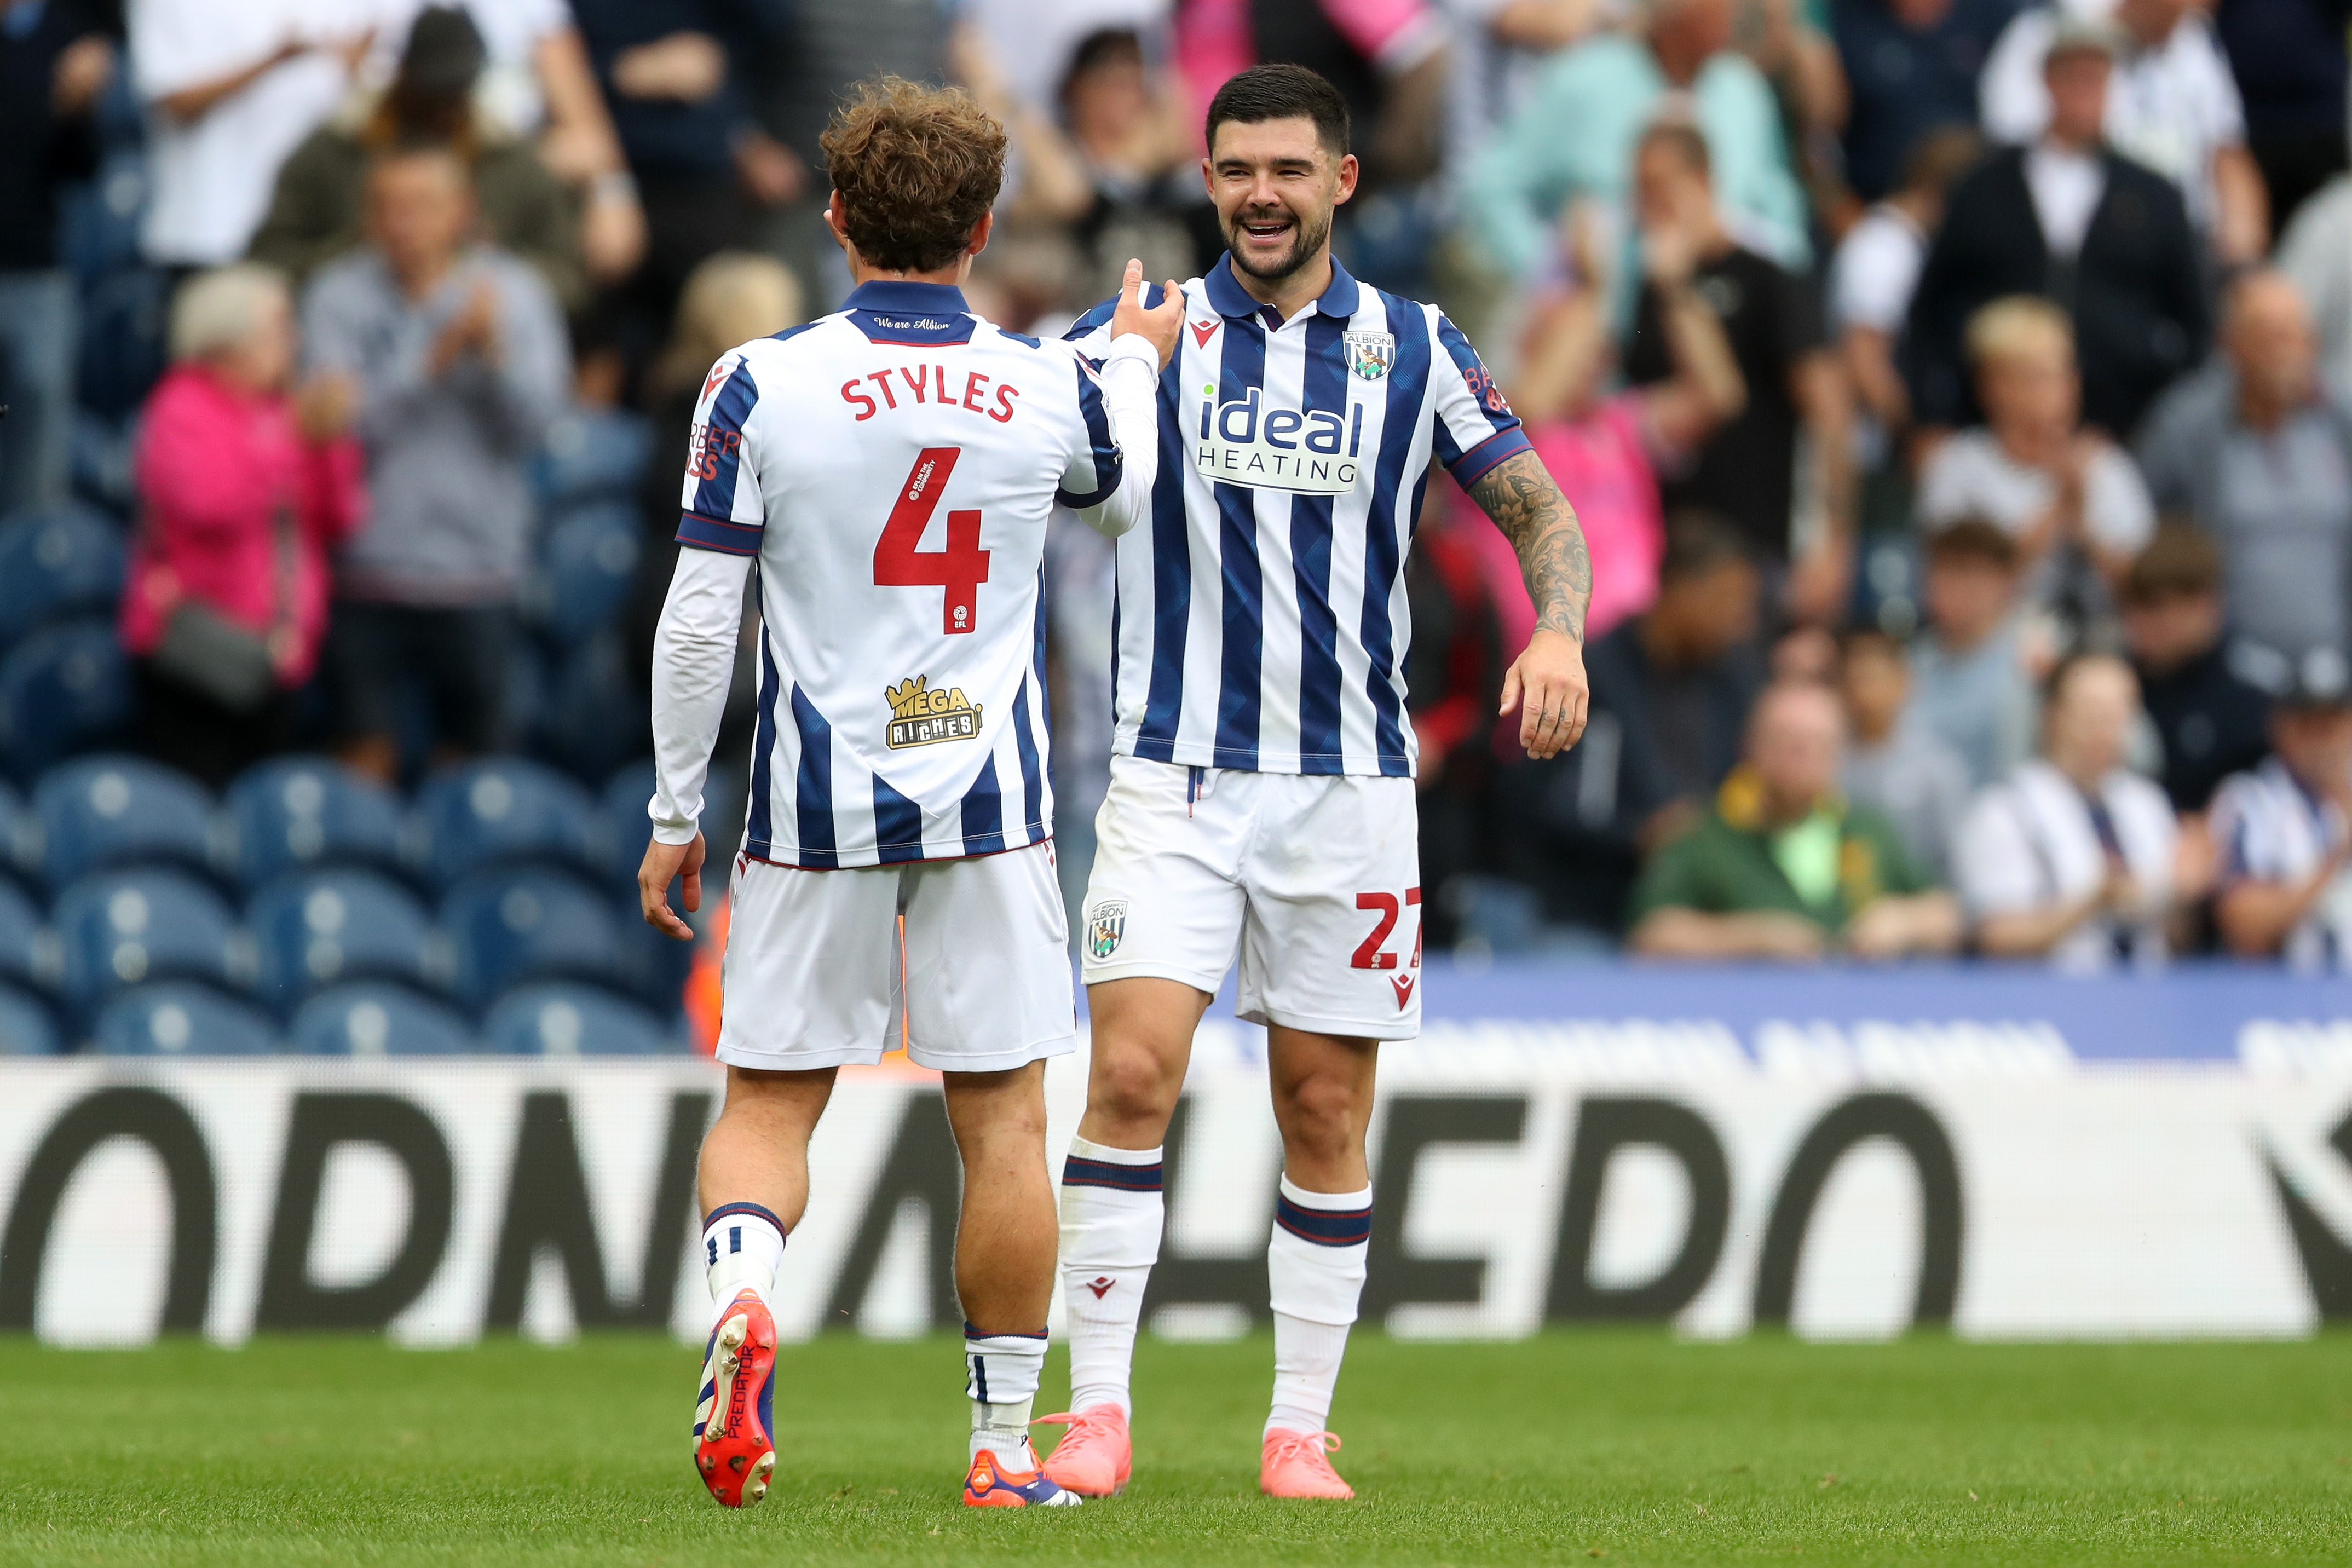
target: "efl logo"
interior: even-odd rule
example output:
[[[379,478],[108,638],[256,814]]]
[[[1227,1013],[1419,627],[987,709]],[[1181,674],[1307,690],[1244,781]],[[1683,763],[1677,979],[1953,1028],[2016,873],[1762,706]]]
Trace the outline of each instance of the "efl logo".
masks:
[[[1197,472],[1213,480],[1249,488],[1309,494],[1344,495],[1359,488],[1362,405],[1352,405],[1347,422],[1333,411],[1261,407],[1261,391],[1252,388],[1244,398],[1215,405],[1206,396],[1201,402],[1195,459]]]

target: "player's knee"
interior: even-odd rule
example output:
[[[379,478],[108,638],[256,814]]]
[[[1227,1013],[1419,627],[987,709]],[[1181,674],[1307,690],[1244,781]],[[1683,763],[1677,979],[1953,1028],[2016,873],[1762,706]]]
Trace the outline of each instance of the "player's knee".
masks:
[[[1339,1074],[1309,1074],[1286,1088],[1286,1114],[1282,1119],[1286,1142],[1298,1152],[1319,1158],[1334,1158],[1349,1152],[1360,1145],[1365,1118],[1355,1082]]]
[[[1173,1073],[1149,1050],[1104,1048],[1092,1065],[1088,1108],[1124,1123],[1165,1124],[1181,1088],[1181,1072]]]

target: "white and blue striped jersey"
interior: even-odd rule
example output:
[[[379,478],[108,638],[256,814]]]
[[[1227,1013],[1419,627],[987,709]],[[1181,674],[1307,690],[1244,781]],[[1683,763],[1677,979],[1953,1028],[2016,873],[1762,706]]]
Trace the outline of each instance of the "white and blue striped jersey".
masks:
[[[656,705],[658,789],[650,812],[668,843],[691,835],[715,722],[704,680],[677,674],[719,627],[731,643],[734,621],[688,567],[698,552],[756,559],[761,610],[755,729],[744,849],[756,858],[826,868],[968,857],[1038,844],[1051,836],[1041,562],[1049,518],[1057,500],[1111,533],[1146,516],[1153,454],[1126,463],[1101,383],[1108,379],[1148,433],[1157,354],[1141,337],[1125,339],[1101,373],[1070,346],[1006,332],[970,314],[959,289],[942,284],[875,280],[856,289],[840,311],[728,353],[715,363],[697,407],[677,538],[687,549],[657,645]]]
[[[1150,524],[1120,539],[1115,615],[1115,751],[1173,764],[1277,773],[1411,776],[1416,747],[1406,707],[1406,661],[1411,631],[1403,568],[1433,458],[1465,487],[1529,443],[1465,336],[1437,310],[1359,283],[1339,266],[1319,300],[1282,321],[1242,289],[1226,258],[1184,286],[1188,326],[1160,385],[1160,459]],[[1114,301],[1084,315],[1067,336],[1092,356],[1106,352]]]
[[[2351,828],[2330,804],[2306,789],[2282,760],[2273,756],[2251,772],[2231,775],[2216,791],[2210,811],[2210,830],[2218,851],[2217,885],[2223,889],[2241,882],[2299,883],[2316,872]],[[2282,955],[2294,969],[2312,970],[2352,967],[2352,872],[2339,875],[2286,937]]]

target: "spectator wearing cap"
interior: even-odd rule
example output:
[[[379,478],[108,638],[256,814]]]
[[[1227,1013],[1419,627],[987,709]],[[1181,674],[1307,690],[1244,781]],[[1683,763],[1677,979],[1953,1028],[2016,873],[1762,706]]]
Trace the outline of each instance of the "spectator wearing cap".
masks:
[[[2103,118],[2108,143],[2125,156],[2165,176],[2181,194],[2191,223],[2224,267],[2258,260],[2269,247],[2268,200],[2259,170],[2246,149],[2245,111],[2233,77],[2204,10],[2193,0],[2116,0],[2109,24],[2084,24],[2053,5],[2025,11],[2006,29],[1987,65],[1980,84],[1982,125],[1987,135],[2000,142],[2029,143],[2042,134],[2053,118],[2053,93],[2045,79],[2044,60],[2069,26],[2106,26],[2115,65]]]
[[[2162,529],[2133,564],[2123,584],[2123,629],[2147,710],[2162,747],[2161,782],[2177,813],[2202,813],[2223,778],[2255,766],[2266,752],[2269,694],[2236,670],[2225,647],[2220,560],[2209,537],[2190,525],[2174,524]]]
[[[1996,40],[2017,12],[2016,0],[1856,0],[1832,8],[1835,42],[1851,88],[1852,106],[1843,133],[1847,177],[1855,194],[1866,202],[1877,203],[1908,184],[1907,168],[1922,142],[1941,131],[1973,132],[1978,117],[1978,80]]]
[[[1845,801],[1837,789],[1845,731],[1836,696],[1820,684],[1780,681],[1760,694],[1748,723],[1744,760],[1719,789],[1714,807],[1696,826],[1656,852],[1635,888],[1629,949],[1641,954],[1680,958],[1805,960],[1834,951],[1875,959],[1953,951],[1962,935],[1958,905],[1919,869],[1894,828],[1873,810]]]
[[[386,780],[396,773],[398,720],[407,681],[421,677],[432,700],[436,752],[445,757],[488,751],[504,741],[502,702],[514,609],[527,569],[532,507],[524,468],[569,393],[570,360],[561,311],[540,273],[509,255],[468,240],[475,225],[467,164],[448,146],[397,149],[377,157],[368,173],[368,246],[319,270],[303,300],[305,349],[312,364],[353,377],[360,388],[357,431],[366,450],[373,515],[341,559],[331,660],[340,689],[345,759]]]
[[[1643,853],[1690,827],[1738,759],[1744,722],[1765,678],[1758,643],[1761,579],[1731,526],[1706,513],[1669,516],[1655,601],[1590,647],[1591,715],[1585,738],[1577,747],[1546,762],[1512,761],[1499,770],[1496,785],[1498,816],[1513,826],[1508,859],[1500,871],[1536,890],[1547,921],[1616,935],[1622,928],[1627,899]]]
[[[128,564],[120,626],[141,686],[149,752],[216,788],[285,742],[291,692],[312,675],[328,619],[330,553],[362,520],[362,453],[347,431],[352,410],[352,385],[337,376],[315,377],[289,396],[295,351],[292,303],[283,277],[265,267],[243,264],[194,276],[175,298],[169,336],[174,362],[144,406],[133,464],[142,521]]]
[[[2168,382],[2198,362],[2207,333],[2206,297],[2199,249],[2179,193],[2168,180],[2105,146],[2104,124],[2116,39],[2101,26],[2063,18],[2054,27],[2041,69],[2052,106],[2046,125],[2029,144],[2001,149],[1953,186],[1946,220],[1928,253],[1910,313],[1905,353],[1915,422],[1929,430],[1966,425],[1975,415],[1963,352],[1967,325],[1985,304],[2013,295],[2042,295],[2059,304],[2073,320],[2084,421],[2124,439],[2136,430],[2143,413]]]
[[[2171,923],[2198,889],[2179,874],[2182,842],[2173,812],[2159,787],[2125,767],[2125,752],[2140,714],[2137,680],[2122,659],[2101,654],[2075,654],[2060,662],[2046,685],[2042,753],[1977,797],[1961,827],[1954,850],[1955,881],[1975,927],[1977,946],[1990,957],[2043,960],[2071,973],[2159,964],[2171,948]]]
[[[392,83],[379,94],[355,97],[331,122],[309,137],[280,169],[269,211],[250,248],[253,258],[282,268],[300,286],[317,268],[362,245],[367,168],[371,158],[395,146],[445,145],[470,164],[481,238],[536,266],[568,311],[585,305],[589,287],[579,247],[577,216],[572,200],[530,146],[505,132],[477,108],[475,94],[486,57],[481,37],[466,11],[436,5],[419,13]]]
[[[2217,854],[2216,922],[2226,951],[2242,957],[2281,956],[2298,970],[2341,969],[2352,963],[2352,682],[2340,652],[2317,648],[2297,662],[2294,677],[2269,716],[2273,756],[2254,769],[2228,778],[2214,798],[2210,823]]]
[[[1965,763],[1923,722],[1912,706],[1909,661],[1903,643],[1877,628],[1866,626],[1849,630],[1840,641],[1837,676],[1847,722],[1848,741],[1840,785],[1850,801],[1877,813],[1897,831],[1916,867],[1940,882],[1948,877],[1950,837],[1965,810],[1969,788]]]
[[[2017,611],[2019,574],[2015,541],[1996,524],[1974,518],[1962,520],[1927,537],[1923,587],[1925,631],[1912,650],[1912,708],[1917,721],[1961,760],[1971,790],[2006,777],[2031,749],[2034,707]]]
[[[2139,461],[2160,508],[2184,512],[2212,535],[2221,553],[2227,616],[2235,634],[2291,658],[2310,648],[2352,647],[2346,586],[2352,582],[2352,406],[2317,374],[2317,341],[2298,289],[2282,272],[2263,268],[2241,275],[2227,292],[2221,353],[2200,374],[2169,393],[2152,416],[2139,446]]]
[[[2107,590],[2154,531],[2155,512],[2137,468],[2112,441],[2081,425],[2081,381],[2076,368],[2073,330],[2064,313],[2044,299],[2022,295],[1987,305],[1970,321],[1966,342],[1986,424],[1937,443],[1922,466],[1916,501],[1919,524],[1929,531],[1967,517],[1979,517],[2000,526],[2016,540],[2029,603],[2096,615],[2107,605]]]
[[[1555,253],[1550,233],[1556,216],[1571,199],[1591,198],[1621,209],[1628,204],[1637,142],[1671,94],[1684,97],[1710,152],[1715,192],[1730,229],[1744,242],[1788,268],[1810,264],[1805,195],[1794,175],[1772,89],[1754,65],[1731,48],[1733,0],[1657,0],[1633,31],[1601,33],[1557,55],[1530,89],[1527,100],[1471,167],[1465,196],[1467,214],[1495,261],[1522,279],[1538,275]]]
[[[1851,396],[1822,337],[1817,290],[1766,256],[1739,244],[1718,218],[1708,141],[1696,125],[1669,120],[1649,127],[1638,141],[1635,163],[1640,234],[1646,261],[1623,359],[1626,380],[1637,386],[1665,383],[1678,373],[1666,321],[1668,301],[1676,289],[1695,292],[1721,322],[1745,386],[1745,400],[1696,446],[1688,461],[1666,476],[1663,495],[1669,509],[1706,510],[1733,521],[1788,612],[1800,620],[1828,619],[1842,605],[1852,568]],[[1817,499],[1822,515],[1801,552],[1794,548],[1800,488]],[[1799,485],[1800,448],[1814,465],[1810,485]]]

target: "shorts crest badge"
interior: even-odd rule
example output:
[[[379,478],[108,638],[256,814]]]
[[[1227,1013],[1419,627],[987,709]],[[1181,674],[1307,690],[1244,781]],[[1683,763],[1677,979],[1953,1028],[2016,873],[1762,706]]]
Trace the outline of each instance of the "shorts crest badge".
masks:
[[[1124,926],[1129,906],[1125,900],[1110,900],[1097,904],[1088,910],[1087,948],[1092,956],[1098,961],[1108,959],[1116,952],[1123,937]]]
[[[1365,331],[1350,331],[1344,333],[1342,340],[1349,370],[1359,378],[1368,381],[1378,381],[1384,378],[1394,362],[1396,348],[1394,336],[1386,332]]]

